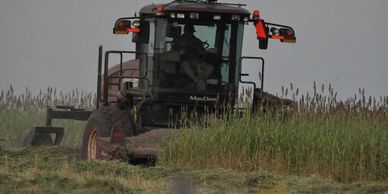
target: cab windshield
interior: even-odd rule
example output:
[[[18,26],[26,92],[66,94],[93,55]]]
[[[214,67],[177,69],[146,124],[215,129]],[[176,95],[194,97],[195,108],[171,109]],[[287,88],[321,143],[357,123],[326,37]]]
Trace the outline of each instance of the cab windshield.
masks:
[[[243,24],[215,23],[184,21],[161,19],[156,19],[152,25],[154,25],[155,39],[150,41],[149,45],[145,45],[147,48],[154,47],[152,52],[153,58],[153,67],[152,86],[156,88],[169,90],[170,89],[185,91],[207,91],[220,92],[225,91],[235,85],[239,62],[237,60],[241,54],[241,48]]]

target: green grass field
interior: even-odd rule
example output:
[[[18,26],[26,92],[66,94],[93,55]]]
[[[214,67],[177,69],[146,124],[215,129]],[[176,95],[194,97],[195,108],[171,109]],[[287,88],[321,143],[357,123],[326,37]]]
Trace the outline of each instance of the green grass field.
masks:
[[[73,105],[93,109],[94,94],[75,91],[65,94],[52,89],[33,95],[27,89],[22,95],[16,95],[12,88],[0,91],[0,162],[0,193],[159,193],[168,193],[180,187],[188,187],[200,193],[388,193],[388,98],[366,98],[362,89],[351,101],[339,102],[331,87],[317,92],[316,86],[312,95],[298,96],[298,91],[292,91],[292,85],[290,90],[286,89],[282,95],[297,99],[298,104],[288,110],[267,111],[265,114],[236,116],[231,119],[212,119],[209,126],[196,125],[187,129],[182,129],[177,138],[172,140],[165,146],[156,167],[142,168],[115,161],[80,161],[79,158],[84,122],[68,121],[55,121],[54,126],[64,126],[66,130],[62,146],[23,149],[19,146],[30,127],[44,124],[45,106],[59,104]]]

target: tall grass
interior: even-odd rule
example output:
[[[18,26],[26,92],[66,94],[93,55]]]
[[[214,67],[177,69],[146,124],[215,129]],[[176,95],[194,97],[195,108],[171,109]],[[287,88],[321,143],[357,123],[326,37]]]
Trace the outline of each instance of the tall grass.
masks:
[[[220,168],[225,168],[249,171],[254,170],[267,170],[283,174],[293,174],[308,175],[315,174],[333,178],[344,182],[358,180],[383,180],[388,178],[388,97],[375,98],[366,96],[364,90],[360,89],[356,95],[344,101],[338,100],[337,95],[331,86],[327,88],[322,85],[319,89],[315,84],[312,94],[299,95],[299,89],[294,90],[292,85],[288,88],[283,88],[281,97],[293,98],[296,103],[286,109],[275,109],[266,107],[264,112],[253,115],[247,112],[241,116],[236,113],[232,118],[225,118],[209,117],[208,122],[205,126],[198,125],[187,129],[183,129],[177,138],[172,139],[164,149],[160,157],[160,164],[199,169]],[[9,89],[0,91],[0,141],[5,140],[13,146],[18,146],[31,126],[44,125],[45,113],[47,106],[58,105],[74,105],[79,108],[94,109],[95,95],[75,90],[68,93],[59,92],[51,87],[34,95],[27,89],[22,94],[15,94],[12,85]],[[66,128],[63,144],[80,146],[85,122],[69,121],[55,121],[53,126],[62,126]],[[242,100],[249,101],[246,95]],[[252,91],[244,94],[252,95]]]
[[[16,94],[12,85],[8,88],[10,89],[0,91],[0,139],[4,142],[5,140],[9,146],[20,146],[28,130],[35,126],[44,126],[45,124],[46,111],[48,106],[63,105],[72,105],[81,108],[92,109],[95,101],[95,96],[92,94],[76,90],[66,93],[57,90],[53,88],[49,88],[45,91],[40,90],[37,95],[33,95],[27,87],[23,93]],[[74,144],[79,145],[82,139],[82,135],[85,124],[84,122],[74,121],[54,120],[53,125],[56,126],[61,126],[65,127],[65,135],[63,140],[63,144],[74,145]]]
[[[207,169],[219,167],[249,171],[254,170],[267,170],[283,174],[309,175],[314,174],[337,179],[344,182],[360,180],[382,180],[388,178],[388,97],[382,97],[378,100],[371,97],[366,97],[364,91],[360,90],[358,95],[345,101],[339,101],[331,86],[325,91],[324,85],[319,92],[314,84],[313,94],[298,96],[299,91],[292,88],[284,89],[282,96],[289,96],[295,100],[295,104],[287,109],[280,109],[274,110],[267,107],[266,112],[254,115],[246,112],[242,117],[236,116],[231,119],[218,119],[207,128],[198,126],[182,131],[178,138],[170,141],[169,145],[163,150],[160,161],[162,164],[201,169]]]

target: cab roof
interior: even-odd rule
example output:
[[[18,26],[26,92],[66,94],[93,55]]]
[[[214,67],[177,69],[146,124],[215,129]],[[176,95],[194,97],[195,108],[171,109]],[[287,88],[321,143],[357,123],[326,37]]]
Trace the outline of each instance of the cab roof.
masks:
[[[178,11],[187,12],[195,12],[223,14],[234,14],[248,16],[250,15],[250,12],[245,9],[241,8],[242,5],[234,5],[219,3],[194,2],[174,2],[165,4],[164,11],[167,12],[180,12]],[[152,4],[144,7],[140,10],[140,14],[143,15],[152,15],[156,13],[156,9],[158,5],[156,5]]]

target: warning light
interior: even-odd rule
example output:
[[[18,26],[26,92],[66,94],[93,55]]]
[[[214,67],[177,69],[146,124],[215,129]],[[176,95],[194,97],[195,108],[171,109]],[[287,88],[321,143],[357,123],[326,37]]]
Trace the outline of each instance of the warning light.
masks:
[[[260,14],[259,10],[254,10],[252,16],[252,20],[257,21],[261,20],[260,19]]]
[[[165,9],[164,5],[158,5],[156,9],[156,15],[160,16],[163,15],[164,15],[164,7]]]
[[[134,33],[139,33],[140,31],[140,23],[139,21],[135,21],[132,23],[131,21],[127,20],[122,20],[118,22],[114,28],[113,31],[114,34],[127,34],[131,32]],[[132,24],[133,26],[133,27],[131,26]]]

